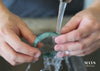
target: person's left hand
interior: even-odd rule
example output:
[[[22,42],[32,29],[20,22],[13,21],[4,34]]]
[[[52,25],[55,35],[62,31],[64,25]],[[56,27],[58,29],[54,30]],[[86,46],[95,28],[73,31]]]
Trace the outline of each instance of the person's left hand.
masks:
[[[89,9],[85,10],[77,14],[65,25],[61,31],[62,35],[59,36],[55,38],[55,42],[58,44],[55,46],[55,50],[60,52],[57,53],[58,58],[59,57],[70,56],[84,56],[89,54],[97,50],[100,46],[100,23],[99,18],[100,20],[100,14],[95,12],[94,13],[94,9],[92,12],[92,9]]]

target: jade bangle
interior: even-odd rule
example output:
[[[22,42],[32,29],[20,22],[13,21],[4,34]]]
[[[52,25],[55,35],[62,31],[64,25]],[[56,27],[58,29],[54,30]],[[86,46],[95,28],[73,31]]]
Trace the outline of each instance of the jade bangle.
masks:
[[[33,44],[34,47],[36,47],[38,43],[46,38],[56,36],[61,35],[55,32],[47,32],[42,34],[36,38]],[[55,56],[57,52],[55,51],[51,51],[53,52],[43,53],[42,52],[41,57],[50,57]]]

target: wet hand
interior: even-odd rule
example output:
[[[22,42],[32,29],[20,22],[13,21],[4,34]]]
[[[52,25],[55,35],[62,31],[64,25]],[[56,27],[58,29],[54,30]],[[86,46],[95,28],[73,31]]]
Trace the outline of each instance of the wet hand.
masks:
[[[4,11],[2,15],[0,15],[0,55],[11,64],[14,65],[22,64],[23,63],[28,62],[37,61],[38,59],[41,54],[41,52],[37,49],[33,47],[32,47],[27,44],[23,42],[22,42],[20,38],[23,37],[31,44],[33,44],[34,41],[36,37],[27,26],[19,17],[15,15],[10,12],[6,11],[5,13]],[[42,44],[40,43],[39,42],[38,47],[41,47]]]
[[[99,18],[100,20],[100,14],[95,12],[95,11],[91,9],[87,9],[83,11],[82,11],[74,16],[62,29],[61,32],[63,34],[55,38],[55,42],[58,44],[55,46],[55,50],[60,52],[57,53],[58,58],[59,57],[70,56],[84,56],[90,54],[95,51],[99,48],[100,48],[100,23]]]

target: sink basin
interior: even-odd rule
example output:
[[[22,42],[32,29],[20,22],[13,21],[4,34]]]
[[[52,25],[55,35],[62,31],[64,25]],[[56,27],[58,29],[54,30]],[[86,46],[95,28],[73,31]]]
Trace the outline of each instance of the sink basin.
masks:
[[[27,24],[32,31],[36,34],[39,34],[45,32],[51,31],[55,31],[56,23],[56,18],[41,19],[30,19],[24,18],[26,19],[23,19]],[[25,70],[27,67],[29,63],[22,64],[17,66],[12,67],[14,66],[12,66],[8,63],[1,57],[0,58],[0,71],[25,71]],[[95,61],[97,63],[93,66],[95,67],[88,67],[86,66],[88,70],[89,71],[99,71],[100,69],[99,65],[100,67],[100,50],[97,51],[87,56],[83,57],[85,62],[86,60],[87,62],[91,61]],[[43,59],[41,58],[40,57],[39,61],[34,64],[33,62],[31,69],[28,71],[38,71],[43,68]],[[62,62],[63,66],[62,64],[63,68],[61,71],[67,71],[67,66],[65,62],[65,61]],[[66,18],[67,20],[67,21],[72,17],[67,17],[69,18],[65,17],[64,19],[64,23],[63,21],[64,25],[66,22]],[[26,42],[25,39],[24,41]],[[50,43],[45,43],[48,44]]]

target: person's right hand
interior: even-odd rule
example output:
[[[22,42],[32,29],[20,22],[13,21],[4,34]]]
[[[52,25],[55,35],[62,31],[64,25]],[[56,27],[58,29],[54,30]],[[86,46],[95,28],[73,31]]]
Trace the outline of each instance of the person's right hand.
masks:
[[[23,37],[31,44],[33,43],[36,37],[30,30],[24,22],[17,16],[13,14],[7,10],[8,11],[3,11],[0,15],[0,56],[1,56],[10,63],[10,64],[15,65],[21,64],[27,62],[37,61],[39,57],[41,54],[41,52],[37,49],[33,47],[32,47],[27,44],[23,42],[22,42],[20,38]],[[41,47],[41,43],[40,44],[39,42],[38,47]]]

